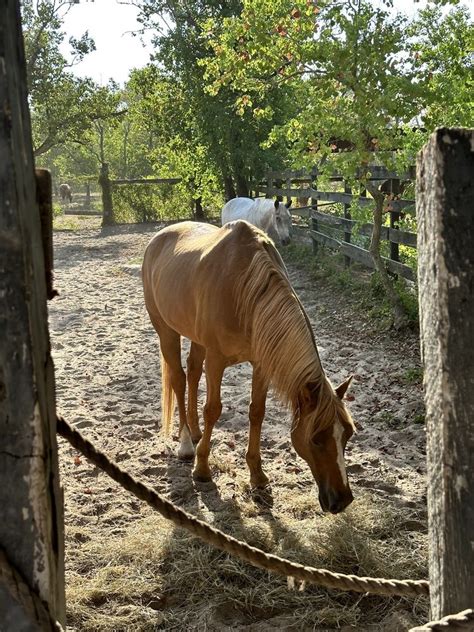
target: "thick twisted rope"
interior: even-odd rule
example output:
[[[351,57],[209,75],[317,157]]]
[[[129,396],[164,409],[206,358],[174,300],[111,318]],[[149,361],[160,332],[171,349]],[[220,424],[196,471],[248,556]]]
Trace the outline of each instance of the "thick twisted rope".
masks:
[[[456,614],[446,616],[437,621],[432,621],[421,626],[411,628],[409,632],[445,632],[467,630],[474,632],[474,609],[468,609]]]
[[[365,577],[335,573],[325,569],[318,569],[301,565],[262,551],[236,539],[192,516],[158,494],[154,490],[135,479],[94,446],[62,418],[57,418],[57,432],[65,438],[88,459],[128,491],[147,503],[164,517],[170,520],[176,525],[186,529],[210,545],[248,562],[254,566],[273,572],[282,576],[334,589],[389,596],[404,596],[411,597],[430,594],[428,581],[386,579]]]

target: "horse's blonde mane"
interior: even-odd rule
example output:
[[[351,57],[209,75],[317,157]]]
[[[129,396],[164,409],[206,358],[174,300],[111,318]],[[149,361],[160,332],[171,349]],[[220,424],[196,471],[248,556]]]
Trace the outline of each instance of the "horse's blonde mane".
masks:
[[[255,253],[250,264],[235,287],[235,293],[238,315],[243,326],[250,336],[253,361],[258,367],[266,382],[273,387],[280,398],[294,411],[294,423],[301,422],[298,397],[309,382],[317,393],[317,401],[314,408],[304,421],[309,439],[316,433],[330,426],[337,418],[353,427],[353,423],[349,413],[327,378],[321,365],[311,325],[303,307],[291,286],[279,253],[266,240]]]
[[[278,266],[262,244],[235,288],[235,294],[239,319],[246,331],[250,335],[253,361],[257,364],[264,378],[276,391],[286,403],[293,404],[299,392],[306,383],[321,380],[324,376],[314,343],[303,309],[288,280],[285,269]],[[278,252],[275,259],[279,259]]]

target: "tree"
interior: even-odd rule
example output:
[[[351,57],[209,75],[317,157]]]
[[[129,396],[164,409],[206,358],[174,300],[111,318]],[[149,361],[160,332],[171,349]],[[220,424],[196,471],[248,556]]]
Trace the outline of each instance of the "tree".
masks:
[[[260,144],[267,136],[273,124],[279,122],[278,116],[281,112],[286,91],[266,95],[266,100],[273,99],[272,120],[263,117],[259,119],[236,110],[236,92],[232,89],[222,89],[217,93],[207,89],[203,60],[210,54],[207,43],[208,35],[205,24],[208,19],[214,19],[220,22],[230,16],[239,16],[242,2],[201,2],[197,1],[187,2],[152,0],[145,3],[137,2],[142,11],[142,19],[145,25],[156,30],[154,42],[156,49],[155,58],[160,64],[164,78],[170,80],[179,92],[185,95],[189,112],[193,121],[193,141],[205,150],[208,160],[220,174],[227,196],[232,197],[235,193],[248,196],[248,182],[251,175],[261,175],[268,166],[281,166],[281,157],[275,149],[263,150]],[[168,28],[161,28],[164,19]]]
[[[430,77],[423,77],[420,71],[422,62],[427,63],[429,47],[427,39],[415,65],[414,42],[407,18],[364,0],[344,3],[334,2],[321,6],[311,0],[244,0],[242,14],[221,21],[209,20],[207,24],[211,53],[206,61],[206,78],[215,92],[229,88],[238,93],[238,104],[260,116],[254,102],[276,87],[292,86],[299,104],[299,112],[281,125],[275,126],[268,138],[267,146],[284,137],[291,145],[291,155],[295,166],[318,166],[321,172],[341,171],[346,178],[354,178],[357,169],[376,161],[389,167],[415,159],[413,153],[402,151],[407,144],[406,129],[422,111],[433,112],[438,90],[427,96],[427,87]],[[395,326],[404,324],[404,311],[380,257],[380,231],[383,220],[384,194],[362,178],[363,182],[374,198],[374,227],[370,251],[393,307]],[[449,65],[449,56],[444,53],[443,36],[440,32],[436,52]],[[462,78],[460,72],[448,81],[450,87]],[[342,144],[351,151],[336,151]],[[430,18],[426,14],[425,26]]]
[[[69,38],[72,51],[72,61],[68,62],[60,51],[60,46],[66,36],[61,30],[62,20],[66,12],[76,3],[72,0],[23,0],[22,5],[22,15],[28,85],[35,157],[46,153],[55,146],[68,142],[81,140],[93,122],[104,117],[100,91],[92,80],[76,78],[70,70],[73,65],[79,62],[96,47],[87,32],[79,39]]]

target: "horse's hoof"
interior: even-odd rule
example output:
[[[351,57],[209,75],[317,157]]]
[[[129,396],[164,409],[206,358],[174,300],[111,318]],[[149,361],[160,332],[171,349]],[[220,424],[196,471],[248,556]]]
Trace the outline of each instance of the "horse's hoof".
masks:
[[[179,449],[177,455],[180,460],[188,462],[193,460],[194,458],[194,452],[190,453],[191,452],[181,452]]]
[[[251,479],[250,484],[251,489],[254,490],[260,490],[265,489],[270,486],[270,480],[265,476],[262,477],[257,479]]]
[[[194,446],[192,442],[191,437],[187,428],[184,428],[180,436],[180,445],[178,449],[178,457],[183,460],[193,460],[195,452]]]
[[[195,480],[201,482],[212,482],[212,476],[210,472],[204,472],[194,469],[193,474],[194,481]]]

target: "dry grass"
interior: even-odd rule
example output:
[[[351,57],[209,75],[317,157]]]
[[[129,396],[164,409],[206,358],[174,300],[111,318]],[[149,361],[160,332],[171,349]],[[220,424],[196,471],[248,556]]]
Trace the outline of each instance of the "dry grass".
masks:
[[[207,546],[145,508],[141,517],[126,527],[125,534],[103,540],[100,534],[82,533],[76,528],[68,537],[75,542],[69,553],[68,589],[69,625],[75,630],[111,632],[121,630],[149,631],[158,629],[175,630],[217,630],[243,628],[257,622],[267,622],[271,629],[332,629],[344,626],[363,626],[359,629],[394,629],[381,624],[395,611],[405,611],[415,620],[423,619],[427,611],[427,599],[391,599],[332,591],[310,586],[303,591],[289,589],[285,579],[260,570]],[[407,515],[367,495],[360,497],[344,516],[315,516],[314,494],[309,491],[288,499],[288,511],[279,516],[255,503],[245,489],[228,512],[219,512],[213,521],[220,528],[253,545],[304,564],[363,575],[397,578],[422,578],[426,576],[426,536],[407,529]],[[382,627],[374,628],[369,625],[378,622]]]

